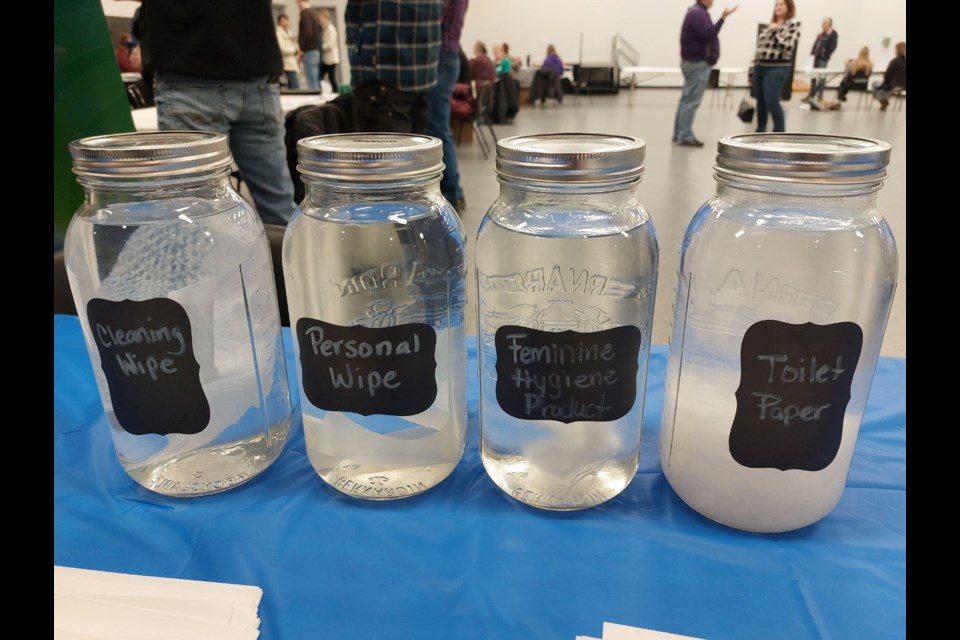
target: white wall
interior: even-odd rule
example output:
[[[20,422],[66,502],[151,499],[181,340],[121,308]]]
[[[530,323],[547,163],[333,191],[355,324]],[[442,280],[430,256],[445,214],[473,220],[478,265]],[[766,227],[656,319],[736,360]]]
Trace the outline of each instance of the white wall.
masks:
[[[128,0],[101,0],[105,16],[132,18],[140,3]]]
[[[484,40],[491,52],[494,42],[509,42],[512,54],[525,59],[528,52],[534,64],[543,59],[548,44],[554,44],[562,58],[569,63],[577,62],[580,55],[580,38],[583,33],[583,63],[609,63],[612,37],[618,33],[639,51],[641,66],[679,66],[679,33],[683,17],[692,0],[471,0],[467,13],[460,43],[470,57],[475,40]],[[819,30],[823,17],[832,16],[839,37],[837,50],[829,66],[841,66],[845,59],[854,57],[861,46],[869,46],[876,67],[882,69],[893,54],[893,44],[906,38],[906,0],[797,0],[797,19],[803,23],[798,64],[802,66]],[[720,34],[721,50],[719,66],[746,67],[753,56],[757,23],[769,21],[774,0],[739,0],[739,10],[728,18]],[[335,7],[341,29],[341,74],[346,81],[350,76],[342,25],[346,0],[311,0],[311,6]],[[129,1],[101,0],[106,15],[131,16],[139,3]],[[285,5],[295,32],[297,27],[299,11],[295,0],[273,0],[276,5]],[[736,5],[738,0],[716,0],[711,12],[716,21],[725,7]],[[880,42],[886,37],[892,38],[889,50],[883,50]]]

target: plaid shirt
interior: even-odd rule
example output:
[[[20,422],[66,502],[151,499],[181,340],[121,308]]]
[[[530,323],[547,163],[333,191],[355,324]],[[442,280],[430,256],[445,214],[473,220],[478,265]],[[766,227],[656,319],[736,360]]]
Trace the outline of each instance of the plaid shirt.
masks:
[[[441,16],[444,6],[443,0],[349,0],[345,12],[346,37],[353,86],[358,87],[373,81],[380,81],[403,91],[423,92],[435,85],[437,80],[437,68],[441,46]]]

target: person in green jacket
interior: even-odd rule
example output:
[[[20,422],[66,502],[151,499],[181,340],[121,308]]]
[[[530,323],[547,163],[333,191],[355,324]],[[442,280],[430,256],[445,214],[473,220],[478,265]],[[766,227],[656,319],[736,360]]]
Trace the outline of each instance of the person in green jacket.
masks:
[[[493,49],[495,60],[496,73],[498,77],[510,73],[513,67],[509,58],[505,53],[503,45],[497,43]]]

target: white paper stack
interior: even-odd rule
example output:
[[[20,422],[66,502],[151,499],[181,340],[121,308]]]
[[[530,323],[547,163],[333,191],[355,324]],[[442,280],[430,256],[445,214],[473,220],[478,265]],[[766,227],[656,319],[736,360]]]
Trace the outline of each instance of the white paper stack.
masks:
[[[256,640],[259,635],[258,607],[262,596],[262,589],[252,586],[133,575],[54,566],[54,640]]]
[[[603,622],[602,638],[599,639],[588,636],[580,635],[576,636],[576,640],[702,640],[687,636],[635,627],[607,622]]]

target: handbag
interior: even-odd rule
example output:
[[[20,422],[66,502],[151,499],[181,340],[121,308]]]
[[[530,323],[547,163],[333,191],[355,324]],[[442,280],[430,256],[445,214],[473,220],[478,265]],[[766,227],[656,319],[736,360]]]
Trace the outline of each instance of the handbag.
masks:
[[[741,101],[737,111],[737,116],[743,123],[751,123],[753,120],[756,108],[756,103],[754,99],[747,94]]]

